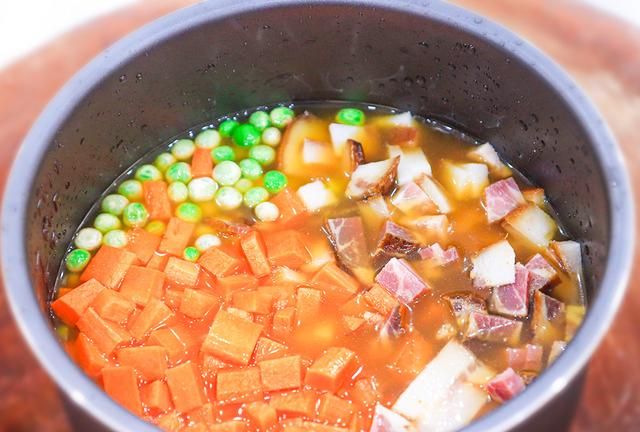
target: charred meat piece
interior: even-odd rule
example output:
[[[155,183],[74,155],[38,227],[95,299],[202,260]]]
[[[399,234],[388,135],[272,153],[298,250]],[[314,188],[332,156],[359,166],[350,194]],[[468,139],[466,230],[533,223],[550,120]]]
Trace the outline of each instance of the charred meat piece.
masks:
[[[357,216],[351,217],[328,219],[325,225],[325,230],[340,262],[348,270],[357,277],[365,272],[372,272],[371,264],[367,246],[364,228],[361,217]]]
[[[533,313],[531,323],[534,335],[534,339],[546,339],[548,335],[553,335],[554,329],[564,329],[566,315],[564,303],[548,295],[544,294],[540,291],[535,291],[533,298]]]
[[[376,195],[387,195],[395,185],[397,170],[400,158],[396,157],[380,161],[359,165],[352,174],[346,190],[347,196],[352,199],[364,199]]]
[[[472,312],[486,313],[487,309],[485,301],[481,298],[471,293],[456,293],[444,296],[445,300],[447,300],[450,306],[457,323],[459,329],[465,331],[467,326],[469,317]]]
[[[363,147],[361,143],[357,141],[352,139],[348,139],[346,144],[347,146],[347,158],[348,172],[352,173],[361,165],[365,163],[365,159]]]
[[[387,221],[384,225],[374,255],[376,257],[415,257],[420,246],[419,242],[411,232],[397,224],[391,221]]]

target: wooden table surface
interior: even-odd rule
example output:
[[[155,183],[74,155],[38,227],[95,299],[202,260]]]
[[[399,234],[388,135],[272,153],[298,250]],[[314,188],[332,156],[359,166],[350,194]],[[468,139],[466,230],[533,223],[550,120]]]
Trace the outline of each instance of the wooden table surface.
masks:
[[[593,99],[611,126],[624,152],[634,185],[640,176],[640,139],[637,131],[640,126],[640,29],[570,1],[510,0],[455,0],[460,4],[493,19],[518,32],[548,53],[567,70]],[[195,1],[191,0],[147,0],[81,27],[49,44],[35,53],[0,72],[0,147],[0,168],[6,172],[16,150],[32,122],[48,101],[72,74],[99,52],[120,37],[152,19]],[[572,427],[572,431],[625,431],[640,430],[640,339],[637,335],[640,309],[640,267],[634,267],[630,289],[615,323],[589,365],[586,382]],[[0,292],[0,431],[54,431],[67,432],[73,430],[57,389],[37,363],[22,340],[9,314],[5,298]],[[636,202],[640,202],[640,189],[636,189]],[[0,188],[4,189],[5,177],[1,176]]]

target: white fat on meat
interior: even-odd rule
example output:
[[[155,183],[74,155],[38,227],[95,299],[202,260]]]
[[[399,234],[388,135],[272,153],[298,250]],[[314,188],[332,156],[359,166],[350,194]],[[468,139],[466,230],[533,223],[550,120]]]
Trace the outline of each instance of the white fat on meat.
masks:
[[[438,208],[440,214],[449,214],[452,210],[452,206],[443,189],[431,176],[424,175],[415,180],[418,185],[436,205]]]
[[[400,157],[400,163],[399,161],[397,183],[400,185],[404,185],[413,181],[423,174],[430,176],[432,175],[432,169],[424,153],[420,147],[409,147],[403,148],[399,146],[389,145],[388,148],[388,154],[390,158]]]
[[[502,162],[498,154],[493,146],[487,142],[477,147],[468,153],[468,157],[473,161],[483,163],[487,165],[492,175],[499,178],[503,178],[508,177],[512,174],[510,168]]]
[[[489,185],[488,169],[487,165],[480,163],[456,163],[448,161],[443,164],[443,174],[441,180],[449,192],[458,200],[465,200],[477,198],[482,196],[484,189]]]
[[[510,232],[520,237],[534,245],[542,248],[547,247],[557,232],[557,226],[553,218],[537,206],[532,204],[528,204],[517,209],[509,214],[504,220],[504,227]]]

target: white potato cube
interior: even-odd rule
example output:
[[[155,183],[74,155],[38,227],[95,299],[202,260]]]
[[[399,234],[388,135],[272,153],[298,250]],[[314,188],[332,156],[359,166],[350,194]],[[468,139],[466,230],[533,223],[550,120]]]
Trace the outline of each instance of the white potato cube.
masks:
[[[335,159],[333,149],[329,143],[321,142],[313,140],[305,139],[303,143],[303,152],[302,150],[303,162],[306,164],[316,164],[328,166],[335,162]]]
[[[566,241],[551,241],[551,248],[560,261],[563,267],[568,273],[576,275],[582,275],[582,256],[580,243],[570,240]]]
[[[466,155],[473,161],[487,164],[492,175],[499,178],[505,178],[512,175],[511,169],[502,162],[498,154],[492,145],[488,142],[477,147]]]
[[[419,186],[436,205],[440,213],[445,214],[452,212],[452,206],[449,200],[445,194],[442,187],[430,176],[423,175],[416,181]]]
[[[329,131],[334,151],[337,155],[343,154],[344,148],[348,139],[353,139],[357,141],[361,141],[360,137],[363,133],[363,128],[359,126],[347,125],[336,123],[331,123],[329,126]]]
[[[323,208],[336,204],[337,200],[335,196],[331,190],[327,188],[323,182],[319,180],[303,185],[297,190],[297,194],[307,209],[311,212],[315,212]]]
[[[392,431],[397,432],[412,432],[416,430],[412,423],[405,418],[380,404],[377,404],[374,411],[372,423],[369,432],[388,432]]]
[[[418,147],[413,147],[403,148],[399,146],[390,145],[388,148],[388,153],[391,158],[399,156],[400,160],[398,168],[398,174],[397,181],[399,185],[403,185],[413,181],[423,174],[430,176],[432,175],[432,169],[422,149]]]
[[[515,210],[506,217],[504,223],[505,228],[514,234],[520,236],[534,245],[542,248],[546,247],[556,234],[557,226],[553,218],[540,208],[533,204],[529,204]]]
[[[428,413],[424,413],[419,422],[419,430],[422,432],[449,432],[461,429],[474,419],[476,415],[487,402],[487,393],[480,388],[468,382],[457,382],[451,387],[445,400],[438,405],[438,409],[432,409]]]
[[[479,163],[461,163],[445,162],[443,165],[443,183],[449,192],[458,200],[466,200],[481,197],[485,187],[489,185],[488,170],[487,165]]]
[[[414,126],[414,120],[413,116],[411,112],[405,112],[403,113],[397,114],[384,117],[381,120],[394,126],[406,127],[410,127]]]
[[[515,252],[507,240],[502,240],[481,250],[476,256],[472,258],[473,269],[471,271],[471,276],[474,280],[474,286],[479,287],[494,287],[514,283],[515,281]]]

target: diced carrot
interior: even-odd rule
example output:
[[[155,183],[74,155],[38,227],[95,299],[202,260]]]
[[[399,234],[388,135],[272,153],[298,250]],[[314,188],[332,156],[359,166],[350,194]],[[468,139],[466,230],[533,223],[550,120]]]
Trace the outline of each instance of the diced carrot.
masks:
[[[323,300],[322,291],[315,289],[302,287],[297,289],[296,306],[296,320],[300,323],[310,322],[316,319],[320,313],[320,308]]]
[[[256,324],[235,316],[221,309],[216,315],[202,346],[202,351],[213,354],[225,361],[243,365],[247,365],[263,328],[261,325]]]
[[[253,314],[242,309],[237,308],[233,307],[227,307],[226,310],[229,313],[233,315],[251,322],[255,322]]]
[[[191,164],[191,173],[194,178],[201,177],[209,177],[212,175],[213,165],[213,161],[211,156],[210,149],[202,148],[197,148],[194,153],[192,157]]]
[[[164,301],[171,309],[175,311],[179,309],[181,304],[184,291],[181,291],[173,289],[165,289]]]
[[[136,262],[137,258],[135,254],[124,249],[102,245],[93,257],[81,275],[80,281],[85,282],[91,279],[95,279],[107,288],[117,289],[130,266]]]
[[[123,328],[117,324],[107,322],[100,317],[93,308],[89,307],[78,320],[76,324],[79,330],[92,340],[98,349],[109,356],[117,346],[127,343],[131,341],[131,335]]]
[[[141,263],[147,264],[154,255],[160,243],[161,239],[160,237],[149,232],[141,228],[133,228],[127,232],[128,241],[126,247],[127,250],[133,252]]]
[[[320,401],[318,409],[318,418],[329,423],[344,426],[348,425],[354,412],[353,404],[349,401],[341,398],[329,393],[325,393],[320,397]]]
[[[216,407],[214,407],[213,403],[209,402],[196,409],[188,413],[188,419],[192,426],[197,425],[204,426],[203,432],[209,432],[209,426],[213,425],[217,423],[216,418],[216,412],[215,414]],[[189,429],[190,432],[193,429]]]
[[[274,297],[269,294],[262,293],[258,291],[240,291],[233,293],[233,302],[234,307],[242,309],[248,312],[259,314],[267,314],[271,312],[273,301],[274,303]]]
[[[275,337],[282,339],[284,339],[290,335],[295,327],[296,323],[296,309],[293,307],[288,307],[275,312],[273,319],[272,326],[272,332]]]
[[[240,240],[240,244],[244,254],[254,275],[257,277],[262,277],[268,275],[271,271],[271,267],[267,258],[266,249],[260,233],[257,231],[253,230],[243,236]]]
[[[231,420],[208,426],[207,432],[246,432],[247,428],[246,424],[242,421],[238,420]]]
[[[286,230],[268,234],[265,238],[268,259],[272,266],[284,266],[295,269],[311,261],[311,256],[306,248],[299,232],[291,230]]]
[[[157,345],[162,347],[166,350],[168,357],[170,363],[175,364],[185,357],[188,346],[187,341],[180,337],[174,329],[168,328],[163,328],[153,331],[150,335],[147,341],[147,344],[152,345]]]
[[[238,403],[255,401],[262,398],[262,387],[260,377],[260,370],[256,367],[250,367],[245,369],[228,369],[220,371],[217,376],[216,389],[216,394],[217,400],[223,403]]]
[[[295,294],[295,287],[290,285],[262,285],[257,288],[258,292],[263,294],[272,296],[275,300],[279,300],[286,299],[290,297]]]
[[[215,276],[200,267],[196,284],[196,289],[207,291],[209,292],[216,291],[217,282]]]
[[[413,332],[410,337],[400,349],[393,364],[400,372],[412,375],[417,375],[431,359],[435,355],[433,346],[417,333]]]
[[[273,316],[271,313],[269,314],[254,314],[253,317],[253,321],[258,324],[262,325],[265,328],[270,328],[272,322]]]
[[[297,355],[274,359],[264,360],[258,363],[262,384],[263,391],[274,391],[296,389],[302,385],[302,370],[301,357]]]
[[[218,286],[222,291],[225,296],[229,295],[238,290],[248,290],[255,289],[258,285],[259,281],[255,276],[248,274],[239,274],[218,278]]]
[[[201,363],[202,373],[204,378],[212,382],[214,381],[217,376],[220,370],[225,369],[233,367],[212,355],[207,354],[203,354]]]
[[[352,277],[340,268],[333,262],[329,262],[322,267],[311,279],[311,283],[317,284],[327,292],[329,298],[335,299],[336,301],[343,302],[355,294],[359,289],[359,283]]]
[[[177,256],[181,256],[184,250],[187,246],[195,228],[195,224],[193,223],[187,222],[175,217],[170,219],[158,249],[161,252],[171,254]]]
[[[171,205],[167,191],[167,183],[162,180],[158,180],[154,181],[143,181],[144,203],[151,219],[169,220],[172,216]]]
[[[278,423],[279,430],[289,432],[308,432],[304,427],[304,421],[300,418],[286,418]]]
[[[165,279],[165,274],[161,271],[139,266],[131,266],[125,275],[120,288],[120,294],[126,298],[132,301],[136,304],[142,306],[146,305],[152,298],[157,298],[162,295],[163,287]]]
[[[164,373],[168,366],[167,356],[167,352],[165,348],[158,346],[139,346],[135,347],[128,347],[119,349],[116,354],[117,359],[120,365],[133,367],[139,374],[142,379],[149,381],[160,379],[164,377]]]
[[[361,378],[354,381],[353,387],[350,391],[351,397],[353,401],[367,407],[373,407],[380,399],[380,394],[378,390],[377,385],[373,378]]]
[[[183,423],[183,419],[181,415],[177,411],[173,411],[167,414],[159,416],[156,420],[157,426],[162,430],[166,432],[176,432],[182,430]]]
[[[144,404],[148,408],[157,412],[165,412],[173,407],[170,394],[169,389],[166,383],[159,380],[157,380],[145,385],[141,389],[141,397]]]
[[[164,255],[154,254],[149,260],[147,264],[147,268],[155,269],[160,271],[164,271],[170,255]]]
[[[348,428],[348,432],[366,432],[370,430],[370,426],[362,413],[357,412],[352,418]]]
[[[109,364],[107,360],[95,345],[85,334],[80,333],[75,342],[75,358],[81,367],[90,377],[94,378],[98,376],[103,368]]]
[[[201,375],[197,366],[193,363],[188,361],[166,371],[166,377],[173,403],[178,411],[183,412],[187,412],[203,405],[206,401],[203,384],[201,380]]]
[[[303,421],[301,431],[308,432],[348,432],[346,428],[339,427],[327,425],[310,421]],[[290,429],[286,429],[287,432],[294,432]]]
[[[306,390],[302,390],[283,394],[273,394],[269,402],[270,405],[275,408],[278,414],[285,414],[291,416],[303,416],[310,417],[314,414],[317,398],[314,392]]]
[[[273,284],[283,286],[287,285],[296,286],[306,283],[309,280],[306,274],[300,271],[294,270],[287,267],[282,266],[280,267],[274,268],[271,275],[271,279]]]
[[[284,189],[271,199],[271,202],[275,204],[280,210],[280,216],[279,221],[280,223],[289,227],[294,227],[301,226],[309,215],[305,205],[291,188],[287,187]]]
[[[212,274],[219,278],[231,275],[233,273],[240,267],[241,261],[217,247],[209,248],[199,259],[198,262],[201,266]]]
[[[378,284],[374,284],[370,289],[363,294],[363,298],[367,304],[381,314],[386,315],[390,313],[392,309],[399,304],[398,300],[394,297],[385,289]]]
[[[188,288],[184,290],[184,291],[180,305],[179,311],[190,318],[197,319],[201,318],[211,310],[219,305],[219,300],[217,296],[204,292],[201,290],[195,290]]]
[[[347,348],[339,347],[331,347],[308,368],[305,378],[305,384],[317,389],[335,392],[351,375],[358,367],[355,353]]]
[[[196,286],[200,269],[198,264],[174,257],[170,257],[165,267],[164,272],[168,280],[177,285],[191,288]]]
[[[118,292],[110,289],[104,289],[99,293],[91,304],[94,309],[100,316],[106,320],[122,324],[126,322],[129,317],[136,309],[136,305]]]
[[[105,290],[105,286],[94,279],[90,279],[67,293],[51,303],[51,308],[60,319],[66,323],[72,325],[76,323],[80,317],[94,301],[100,293]]]
[[[265,360],[279,358],[287,354],[288,348],[286,345],[280,343],[266,337],[260,337],[257,342],[253,354],[253,358],[256,363]]]
[[[134,368],[126,366],[115,367],[113,366],[107,366],[102,370],[102,374],[105,392],[114,400],[135,414],[139,416],[143,414],[142,404],[136,376]]]
[[[167,307],[165,303],[154,298],[150,300],[144,308],[130,323],[128,328],[134,338],[141,339],[149,332],[173,315],[173,312]]]
[[[261,431],[266,431],[277,423],[277,413],[275,409],[267,403],[261,401],[249,403],[245,408],[244,411],[251,422]]]
[[[345,334],[347,333],[351,333],[357,330],[365,323],[365,319],[355,316],[348,315],[344,315],[341,319],[343,326],[345,330]]]

